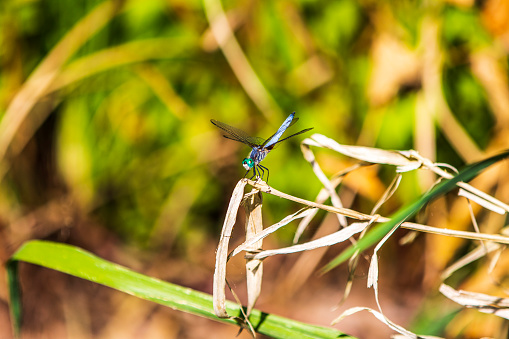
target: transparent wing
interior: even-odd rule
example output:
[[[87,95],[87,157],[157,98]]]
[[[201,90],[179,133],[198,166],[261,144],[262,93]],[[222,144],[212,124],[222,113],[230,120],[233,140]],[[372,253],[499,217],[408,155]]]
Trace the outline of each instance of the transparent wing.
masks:
[[[226,138],[246,144],[253,148],[264,144],[265,141],[266,140],[258,137],[251,137],[245,132],[239,129],[219,121],[211,119],[211,123],[213,124],[228,134],[222,135]]]

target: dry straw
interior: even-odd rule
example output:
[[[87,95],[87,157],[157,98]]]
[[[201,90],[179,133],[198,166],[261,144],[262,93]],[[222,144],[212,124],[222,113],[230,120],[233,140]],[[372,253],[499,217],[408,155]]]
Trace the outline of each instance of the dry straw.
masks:
[[[360,233],[361,238],[371,224],[389,222],[389,218],[376,214],[379,208],[393,195],[401,180],[401,173],[419,169],[425,169],[433,172],[443,179],[450,179],[454,176],[445,169],[456,170],[447,164],[437,164],[421,156],[416,151],[391,151],[366,147],[341,145],[331,139],[319,134],[314,134],[311,138],[305,139],[300,146],[304,157],[311,165],[315,174],[323,185],[314,202],[293,196],[274,189],[262,181],[240,180],[236,186],[232,195],[223,227],[216,255],[216,265],[214,279],[214,309],[217,316],[222,318],[229,317],[225,308],[226,266],[228,260],[241,252],[245,252],[247,276],[248,299],[247,312],[248,317],[260,293],[262,280],[262,260],[273,255],[280,255],[311,250],[322,247],[327,247],[347,240],[353,243],[357,241],[353,236]],[[392,322],[384,314],[378,298],[378,251],[399,226],[410,230],[466,239],[480,240],[482,245],[460,260],[445,271],[442,277],[444,280],[461,267],[494,251],[501,251],[509,241],[509,237],[503,234],[489,234],[477,232],[461,231],[408,222],[402,222],[391,230],[374,248],[368,275],[368,286],[373,288],[379,311],[361,307],[352,308],[344,312],[332,322],[335,323],[350,315],[363,310],[369,311],[378,319],[403,336],[417,338],[417,335]],[[344,175],[362,166],[372,164],[383,164],[396,166],[396,177],[370,213],[366,214],[343,207],[336,189]],[[507,312],[502,310],[509,302],[505,299],[497,298],[495,303],[493,297],[482,294],[458,291],[447,285],[442,285],[440,291],[447,297],[466,307],[476,307],[482,312],[489,312],[498,316],[507,317]],[[270,194],[299,203],[304,207],[273,225],[263,229],[262,222],[262,193]],[[315,158],[311,146],[330,149],[362,162],[336,175],[330,179],[324,174]],[[301,244],[296,243],[319,209],[336,214],[340,228],[335,232]],[[458,182],[459,195],[495,213],[504,214],[509,212],[509,206],[504,203],[464,182]],[[262,250],[262,239],[297,219],[302,219],[294,237],[295,245],[283,248],[270,250]],[[228,245],[240,206],[244,202],[246,217],[246,240],[228,254]],[[355,253],[350,260],[349,268],[354,271],[359,253]],[[345,291],[346,297],[354,279],[350,278]],[[244,194],[244,190],[247,183],[253,187],[251,192]],[[330,197],[332,206],[323,203]],[[473,212],[471,221],[476,225]],[[496,264],[496,255],[491,267]]]

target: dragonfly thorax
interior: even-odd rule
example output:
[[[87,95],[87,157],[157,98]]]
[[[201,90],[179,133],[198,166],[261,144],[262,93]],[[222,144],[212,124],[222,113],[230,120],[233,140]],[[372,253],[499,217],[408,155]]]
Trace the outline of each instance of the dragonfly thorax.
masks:
[[[253,148],[248,157],[244,159],[243,164],[244,168],[247,170],[251,169],[254,167],[258,166],[258,165],[266,156],[270,150],[265,148],[259,147],[255,147],[257,148]]]

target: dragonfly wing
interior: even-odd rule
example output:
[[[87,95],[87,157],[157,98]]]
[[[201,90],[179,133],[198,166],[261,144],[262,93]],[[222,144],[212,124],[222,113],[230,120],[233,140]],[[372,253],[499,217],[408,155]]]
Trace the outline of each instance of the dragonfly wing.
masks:
[[[296,112],[292,112],[286,119],[276,132],[269,138],[268,138],[262,146],[266,148],[268,148],[272,146],[277,143],[279,139],[286,130],[289,127],[295,123],[295,122],[299,119],[294,117],[295,113]]]
[[[248,145],[253,148],[263,144],[265,140],[261,138],[257,137],[251,137],[245,132],[239,129],[219,121],[211,119],[212,124],[213,124],[227,133],[223,135],[226,138],[240,142]]]

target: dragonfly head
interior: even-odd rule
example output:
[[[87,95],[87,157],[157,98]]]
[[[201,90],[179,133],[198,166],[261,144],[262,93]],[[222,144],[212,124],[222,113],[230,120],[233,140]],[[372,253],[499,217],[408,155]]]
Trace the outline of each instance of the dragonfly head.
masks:
[[[242,162],[243,167],[247,170],[249,170],[253,168],[254,164],[254,163],[253,159],[249,158],[245,158]]]

